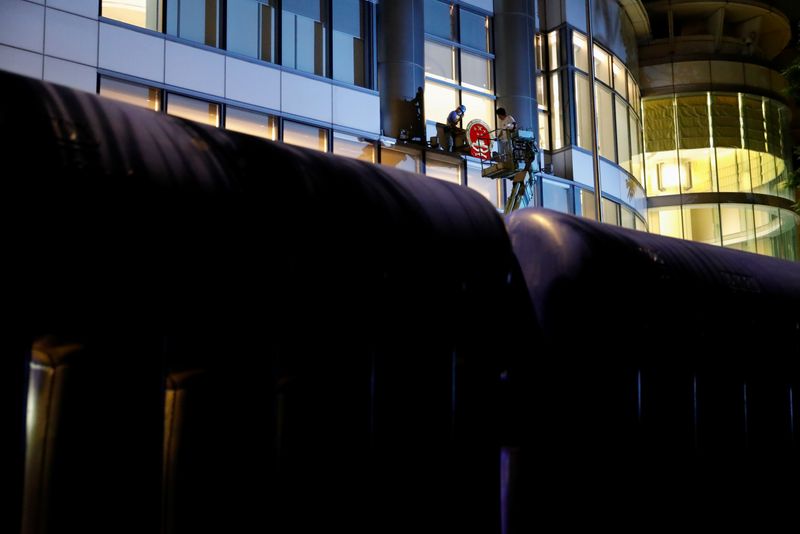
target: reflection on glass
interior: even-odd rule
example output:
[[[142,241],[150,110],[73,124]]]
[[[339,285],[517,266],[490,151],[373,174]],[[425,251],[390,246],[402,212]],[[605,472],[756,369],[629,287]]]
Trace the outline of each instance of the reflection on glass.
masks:
[[[536,90],[538,108],[547,109],[547,101],[545,95],[545,82],[544,75],[538,75],[536,78]]]
[[[149,109],[156,112],[160,110],[160,101],[161,91],[157,89],[104,77],[100,77],[100,95],[106,97],[119,101]]]
[[[614,57],[613,60],[612,70],[613,76],[614,88],[623,98],[627,99],[627,89],[626,70],[623,64],[618,58]]]
[[[800,217],[792,211],[781,209],[780,212],[781,221],[782,245],[780,258],[796,261],[798,258],[797,250],[798,244],[798,224],[800,224]]]
[[[367,57],[366,34],[364,20],[364,11],[369,8],[363,0],[333,0],[333,79],[364,87],[368,86],[367,73]]]
[[[499,196],[498,191],[501,181],[488,179],[481,176],[481,166],[472,162],[467,162],[467,183],[469,187],[479,193],[491,203],[495,208],[499,208]]]
[[[374,142],[355,136],[338,132],[334,132],[333,149],[333,153],[339,155],[373,163],[375,162],[375,147]]]
[[[726,205],[724,204],[720,206],[720,213],[722,233],[722,243],[724,247],[755,253],[757,252],[753,208],[748,205]]]
[[[273,140],[277,140],[277,119],[270,115],[237,108],[228,106],[225,115],[225,129],[267,139]]]
[[[548,34],[548,50],[549,70],[555,70],[559,65],[559,43],[558,30],[554,30]]]
[[[219,22],[219,5],[218,0],[169,0],[167,4],[167,33],[182,38],[214,47],[219,46],[218,40],[219,34],[218,28]]]
[[[551,86],[552,120],[552,150],[558,150],[564,146],[563,129],[563,113],[561,105],[561,96],[559,78],[559,73],[557,72],[551,74],[550,80]]]
[[[493,90],[492,81],[492,61],[466,52],[461,52],[461,67],[462,85],[479,91],[490,92]]]
[[[631,173],[631,161],[630,136],[628,116],[628,107],[622,98],[616,95],[615,100],[616,128],[616,135],[618,154],[618,164],[627,171]]]
[[[495,122],[494,99],[465,91],[462,91],[462,102],[466,107],[466,111],[462,122],[465,128],[472,119],[481,119],[489,125],[490,130],[494,128]]]
[[[599,84],[595,84],[595,89],[597,117],[597,126],[598,132],[597,142],[599,155],[612,161],[616,161],[614,126],[614,112],[613,95],[611,90]],[[579,126],[578,131],[580,140],[581,129]],[[579,106],[579,116],[581,110]]]
[[[171,94],[167,94],[167,114],[216,127],[219,127],[219,105],[192,98]]]
[[[565,213],[570,213],[570,186],[565,184],[560,183],[545,179],[542,179],[542,199],[543,207]]]
[[[276,34],[275,21],[275,0],[228,0],[227,7],[227,50],[251,57],[271,62],[275,62],[275,38]]]
[[[716,204],[700,204],[696,205],[683,205],[683,225],[684,239],[715,245],[722,245],[721,236],[719,206]]]
[[[551,150],[549,132],[549,114],[545,111],[539,111],[538,116],[538,124],[539,136],[538,141],[540,149],[545,150]]]
[[[326,10],[322,8],[323,0],[282,0],[282,64],[288,67],[322,76],[327,76],[326,45],[326,35],[327,29]]]
[[[425,69],[426,75],[436,78],[456,83],[456,61],[455,48],[450,46],[443,45],[425,40]]]
[[[547,70],[544,63],[543,46],[543,39],[541,34],[535,34],[535,44],[536,64],[536,68],[541,71]]]
[[[160,17],[161,9],[161,0],[102,0],[101,11],[102,16],[140,27],[147,28],[156,31],[161,31]]]
[[[382,148],[380,152],[381,164],[410,172],[419,173],[420,169],[420,159],[419,155],[415,155],[407,152],[386,148]]]
[[[327,152],[328,140],[328,131],[322,128],[288,121],[284,121],[283,132],[283,141],[289,144],[309,148],[323,152]]]
[[[426,175],[460,185],[461,185],[461,164],[441,161],[430,158],[426,161]]]
[[[610,86],[611,86],[611,56],[606,52],[597,46],[595,44],[593,50],[595,65],[595,77]]]
[[[589,79],[587,76],[575,72],[575,85],[576,89],[575,94],[576,136],[576,144],[582,148],[592,151],[591,122],[591,105]]]

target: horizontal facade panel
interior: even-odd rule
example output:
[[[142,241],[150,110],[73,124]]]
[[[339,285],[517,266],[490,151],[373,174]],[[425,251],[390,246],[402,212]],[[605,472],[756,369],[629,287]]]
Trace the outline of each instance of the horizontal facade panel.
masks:
[[[468,6],[472,6],[477,7],[485,11],[489,12],[493,12],[493,0],[462,0],[461,4]]]
[[[101,23],[99,30],[99,67],[146,79],[162,82],[164,81],[164,51],[165,43],[164,39],[111,25]]]
[[[0,45],[0,70],[4,70],[30,77],[41,79],[43,74],[43,55],[15,48]]]
[[[1,0],[0,5],[0,44],[3,44],[36,52],[43,53],[44,45],[44,8],[22,0]]]
[[[225,56],[212,52],[189,46],[167,41],[165,52],[165,83],[188,89],[222,97],[225,93]]]
[[[47,0],[47,6],[94,19],[98,18],[99,8],[99,0]]]
[[[93,66],[97,66],[98,26],[98,21],[57,10],[47,8],[45,34],[45,54],[64,59]]]
[[[92,93],[96,93],[97,89],[97,72],[96,68],[46,56],[44,59],[44,80]]]
[[[226,98],[272,109],[279,110],[281,105],[281,71],[272,67],[239,60],[228,57],[226,61]]]
[[[281,111],[326,122],[332,122],[332,88],[331,84],[305,77],[283,72],[281,82]]]
[[[380,134],[380,100],[378,96],[333,85],[333,124]]]

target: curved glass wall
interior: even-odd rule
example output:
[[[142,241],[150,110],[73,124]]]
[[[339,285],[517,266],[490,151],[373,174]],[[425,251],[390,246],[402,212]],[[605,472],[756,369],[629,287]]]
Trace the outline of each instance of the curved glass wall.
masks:
[[[791,260],[798,260],[798,239],[797,230],[800,219],[793,211],[770,206],[728,203],[713,203],[653,208],[648,209],[649,227],[652,232],[673,237],[687,239],[714,245]]]
[[[647,195],[651,197],[687,193],[716,192],[752,192],[794,199],[792,190],[786,187],[790,161],[789,110],[785,105],[771,98],[741,93],[703,92],[652,97],[643,100],[643,108]]]

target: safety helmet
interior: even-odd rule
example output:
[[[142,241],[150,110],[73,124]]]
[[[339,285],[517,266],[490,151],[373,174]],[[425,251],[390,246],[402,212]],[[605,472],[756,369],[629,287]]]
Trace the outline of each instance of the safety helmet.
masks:
[[[465,113],[466,109],[466,106],[462,104],[458,108],[462,114]]]

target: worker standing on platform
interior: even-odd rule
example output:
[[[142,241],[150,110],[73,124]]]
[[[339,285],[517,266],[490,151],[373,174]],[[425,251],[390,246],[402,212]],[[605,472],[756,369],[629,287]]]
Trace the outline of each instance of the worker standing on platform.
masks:
[[[498,152],[501,156],[507,154],[511,154],[511,139],[517,128],[516,121],[513,116],[509,115],[503,107],[501,107],[496,110],[496,114],[499,120],[497,132]]]

